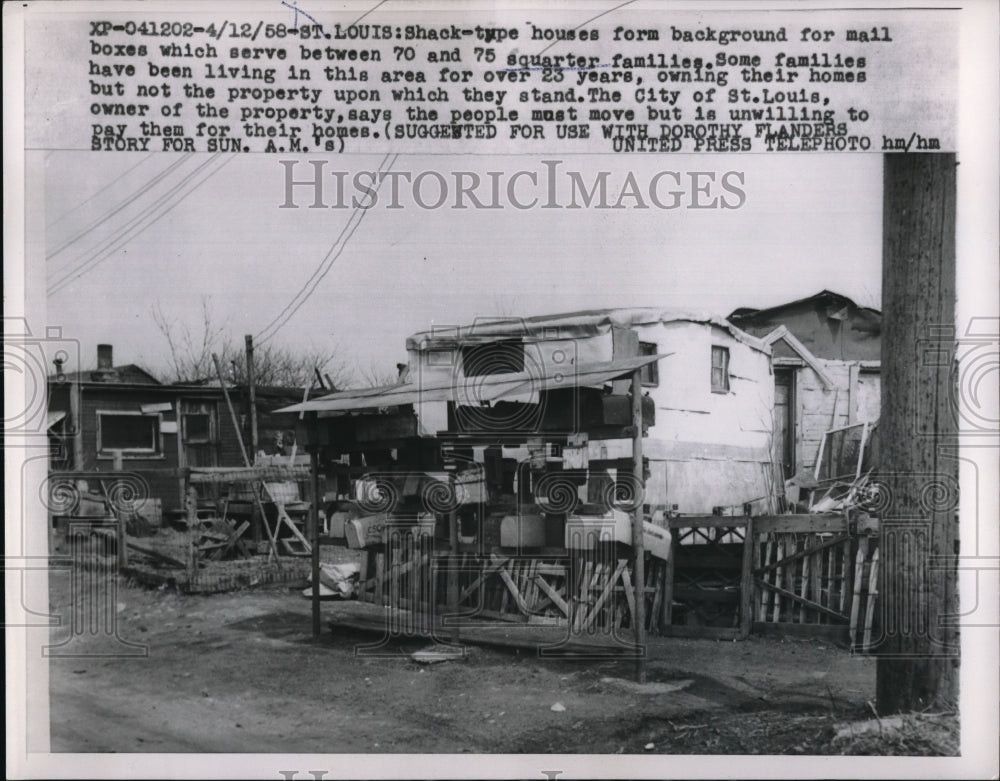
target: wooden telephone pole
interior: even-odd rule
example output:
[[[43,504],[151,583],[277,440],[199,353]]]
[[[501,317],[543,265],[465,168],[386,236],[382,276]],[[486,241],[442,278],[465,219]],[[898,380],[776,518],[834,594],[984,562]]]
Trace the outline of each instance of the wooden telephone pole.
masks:
[[[251,463],[255,463],[259,445],[258,436],[255,375],[253,335],[245,335],[245,345],[250,424]]]
[[[957,445],[953,364],[956,287],[955,244],[956,162],[954,154],[892,154],[884,156],[884,193],[881,375],[880,470],[892,502],[881,521],[879,594],[882,636],[877,648],[877,706],[880,714],[956,706],[958,683],[958,604],[956,582],[958,546],[957,497],[946,496],[958,486],[958,460],[942,454],[942,445]]]
[[[642,404],[642,371],[640,367],[633,372],[631,380],[631,401],[633,436],[633,475],[636,506],[633,515],[634,590],[634,613],[632,617],[634,638],[637,649],[636,668],[636,682],[642,684],[646,683],[646,635],[644,521],[644,486],[643,427]]]
[[[247,396],[249,411],[250,435],[250,464],[255,465],[259,446],[257,412],[253,336],[248,334],[245,338],[245,354],[247,378]],[[252,529],[251,535],[254,542],[259,543],[261,539],[262,527],[265,521],[263,516],[258,517],[258,513],[256,503],[252,509],[251,522]]]

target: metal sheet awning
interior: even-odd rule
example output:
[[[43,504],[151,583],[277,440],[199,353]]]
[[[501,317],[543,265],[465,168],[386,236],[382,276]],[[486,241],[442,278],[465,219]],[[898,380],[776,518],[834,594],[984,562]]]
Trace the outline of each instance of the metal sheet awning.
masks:
[[[452,401],[462,404],[477,405],[482,403],[502,401],[510,397],[528,393],[581,387],[600,386],[610,381],[629,375],[637,369],[668,357],[669,353],[635,357],[604,363],[545,367],[543,371],[523,372],[512,374],[476,376],[445,380],[436,378],[426,383],[406,383],[395,385],[342,391],[277,410],[281,413],[329,412],[373,409],[426,402]]]

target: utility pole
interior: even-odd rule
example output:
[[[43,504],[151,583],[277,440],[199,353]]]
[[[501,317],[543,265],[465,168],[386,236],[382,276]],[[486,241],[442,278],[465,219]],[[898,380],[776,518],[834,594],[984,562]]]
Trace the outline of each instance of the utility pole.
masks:
[[[258,437],[255,376],[253,337],[247,333],[245,337],[245,353],[247,376],[247,396],[249,409],[250,429],[250,465],[255,465],[259,442]],[[265,521],[263,517],[259,517],[256,503],[251,510],[251,535],[254,542],[259,544],[261,537],[262,526]]]
[[[641,684],[646,683],[645,570],[644,529],[644,476],[642,394],[642,368],[636,368],[631,377],[633,444],[633,480],[636,506],[634,510],[632,531],[634,558],[634,614],[632,618],[635,643],[637,650],[636,681]]]
[[[309,536],[311,548],[311,591],[312,631],[314,639],[319,638],[321,633],[320,608],[320,541],[319,536],[321,495],[319,482],[320,450],[317,414],[312,412],[309,416],[310,492]]]
[[[884,156],[884,188],[881,376],[880,469],[891,503],[880,522],[879,594],[881,637],[877,646],[877,707],[879,714],[956,707],[958,692],[957,564],[958,550],[958,459],[943,453],[943,446],[957,445],[954,330],[956,294],[955,218],[956,210],[956,162],[954,154],[890,154]]]
[[[245,338],[245,342],[249,406],[251,453],[250,452],[251,464],[255,464],[259,445],[258,436],[255,378],[253,336],[248,334]]]

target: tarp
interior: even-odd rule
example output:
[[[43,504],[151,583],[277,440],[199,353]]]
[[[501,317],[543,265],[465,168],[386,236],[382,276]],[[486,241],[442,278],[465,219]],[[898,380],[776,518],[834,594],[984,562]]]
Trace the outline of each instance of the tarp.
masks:
[[[600,386],[609,381],[629,375],[637,369],[667,357],[669,353],[647,356],[639,356],[605,363],[560,367],[547,367],[544,373],[531,372],[442,379],[436,378],[424,384],[410,382],[394,385],[342,391],[278,410],[282,413],[325,412],[373,409],[424,402],[447,401],[477,405],[482,402],[493,402],[521,394],[578,387]]]
[[[519,338],[526,342],[565,339],[587,338],[603,334],[614,326],[629,327],[659,323],[687,322],[708,324],[725,330],[735,339],[761,352],[769,353],[770,349],[763,341],[741,330],[725,319],[709,313],[647,307],[587,310],[555,315],[545,315],[522,318],[479,319],[473,325],[417,332],[406,339],[407,350],[421,350],[453,343],[472,344],[494,341],[499,338]]]

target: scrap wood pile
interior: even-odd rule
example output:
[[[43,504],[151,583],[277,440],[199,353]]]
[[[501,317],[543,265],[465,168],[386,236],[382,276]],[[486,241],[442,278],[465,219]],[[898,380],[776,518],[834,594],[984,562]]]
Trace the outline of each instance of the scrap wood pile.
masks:
[[[137,541],[127,537],[129,560],[124,573],[135,580],[150,585],[171,585],[186,593],[214,593],[275,583],[303,582],[309,574],[309,560],[283,556],[279,559],[256,553],[254,544],[244,539],[244,524],[223,524],[217,519],[200,522],[198,530],[180,531],[168,528],[158,530],[154,536]]]
[[[193,535],[194,549],[199,559],[214,561],[237,558],[248,558],[253,555],[249,545],[243,538],[250,525],[249,521],[244,521],[238,525],[232,520],[224,518],[202,521],[194,531]]]
[[[278,557],[280,544],[286,554],[297,556],[311,555],[311,544],[299,528],[299,523],[303,523],[311,505],[300,500],[298,483],[309,478],[309,470],[291,466],[265,465],[254,467],[236,468],[220,467],[191,469],[190,482],[187,498],[189,520],[197,517],[197,495],[192,484],[213,484],[225,489],[226,496],[221,508],[221,519],[226,522],[231,510],[242,505],[252,513],[256,512],[262,523],[271,556]],[[290,536],[281,536],[283,528]]]

